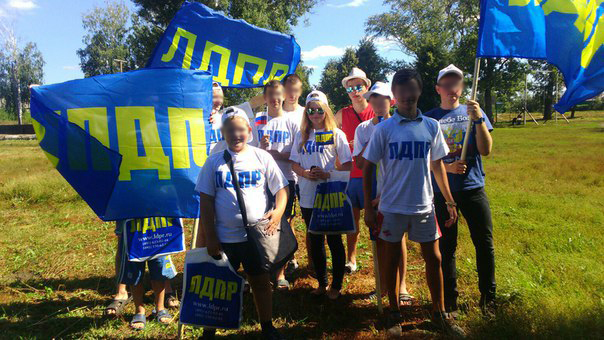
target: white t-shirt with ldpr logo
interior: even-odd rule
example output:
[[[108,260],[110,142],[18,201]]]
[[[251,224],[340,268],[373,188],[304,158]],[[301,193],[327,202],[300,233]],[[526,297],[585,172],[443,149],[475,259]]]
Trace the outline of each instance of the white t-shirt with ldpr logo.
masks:
[[[231,155],[234,167],[245,203],[248,223],[252,224],[258,221],[270,208],[267,203],[266,186],[274,196],[281,189],[288,186],[288,182],[270,154],[263,150],[248,145],[245,151],[238,153],[227,150]],[[215,216],[216,220],[215,227],[218,238],[221,243],[234,243],[246,241],[247,235],[242,221],[242,217],[237,200],[236,192],[232,182],[232,178],[229,168],[224,159],[224,154],[221,152],[210,155],[206,161],[198,177],[195,191],[213,196],[215,200]]]
[[[299,164],[304,170],[310,170],[312,166],[317,166],[326,171],[335,170],[336,156],[342,164],[352,161],[350,150],[346,136],[342,130],[336,128],[333,132],[334,134],[334,144],[328,145],[316,145],[315,132],[324,132],[324,130],[312,130],[306,142],[300,147],[302,137],[299,131],[294,139],[294,144],[291,153],[290,160]],[[316,188],[320,181],[314,181],[301,177],[299,178],[300,194],[300,206],[304,208],[312,208],[314,203]]]
[[[382,174],[382,187],[379,207],[380,211],[410,215],[424,214],[432,211],[433,191],[430,174],[430,161],[439,160],[446,156],[449,150],[438,122],[419,113],[415,120],[409,120],[396,112],[392,117],[377,125],[369,143],[364,153],[364,158],[375,164],[380,164],[380,170]]]
[[[268,150],[272,150],[286,153],[291,151],[294,137],[300,128],[285,114],[277,117],[271,117],[265,112],[256,114],[256,118],[263,117],[267,120],[267,124],[255,124],[257,133],[254,137],[258,140],[258,147],[264,135],[269,135],[269,145]],[[277,164],[285,176],[289,181],[296,181],[297,178],[291,167],[291,162],[287,160],[276,160]]]

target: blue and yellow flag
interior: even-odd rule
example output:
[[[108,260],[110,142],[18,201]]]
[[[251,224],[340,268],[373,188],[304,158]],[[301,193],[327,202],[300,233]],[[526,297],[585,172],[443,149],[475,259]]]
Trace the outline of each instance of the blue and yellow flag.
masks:
[[[225,87],[245,88],[250,87],[260,87],[272,79],[281,79],[287,75],[294,72],[300,60],[300,48],[293,36],[256,27],[242,20],[234,20],[200,3],[185,2],[168,26],[155,49],[147,67],[165,67],[203,70],[212,72],[215,80]]]
[[[100,76],[31,88],[31,113],[36,133],[41,147],[56,168],[102,220],[116,220],[154,216],[195,218],[199,213],[199,197],[194,188],[198,174],[207,157],[211,125],[207,124],[212,106],[212,76],[208,72],[177,69],[146,69],[124,73]]]
[[[558,112],[564,113],[574,105],[596,96],[604,91],[604,21],[604,0],[481,0],[481,7],[479,38],[477,52],[477,57],[518,57],[532,59],[543,59],[556,66],[564,76],[566,91],[560,100],[554,107]]]

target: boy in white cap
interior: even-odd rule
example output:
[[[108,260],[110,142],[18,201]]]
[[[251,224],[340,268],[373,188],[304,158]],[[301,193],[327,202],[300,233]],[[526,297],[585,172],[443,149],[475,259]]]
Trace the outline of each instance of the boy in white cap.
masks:
[[[373,108],[375,113],[375,117],[360,124],[356,130],[354,140],[354,149],[352,155],[358,168],[362,169],[364,164],[363,154],[377,125],[390,117],[390,111],[392,104],[393,96],[389,85],[383,82],[377,81],[364,96]],[[399,301],[400,305],[411,305],[413,297],[409,294],[406,284],[406,269],[407,253],[405,237],[402,238],[402,255],[399,267],[400,286]],[[377,250],[378,262],[380,269],[381,282],[385,282],[383,265],[384,261],[384,256],[383,241],[378,238],[376,232],[370,234],[371,240],[377,241]],[[378,169],[376,190],[371,193],[372,205],[376,209],[379,202],[379,193],[381,189],[380,180],[382,180]],[[387,293],[383,289],[382,294]]]
[[[371,204],[371,189],[377,165],[379,163],[382,176],[382,186],[380,194],[379,210],[383,217],[379,238],[384,241],[385,258],[385,284],[388,291],[390,310],[387,321],[387,330],[389,335],[398,336],[402,334],[397,275],[402,252],[401,242],[406,231],[410,240],[420,243],[422,254],[425,262],[426,276],[432,300],[432,323],[449,335],[463,336],[464,332],[445,311],[441,262],[438,240],[441,234],[433,209],[433,192],[430,177],[431,171],[442,190],[450,216],[443,227],[449,227],[457,218],[454,200],[448,189],[447,177],[442,160],[449,151],[438,122],[421,114],[417,106],[422,87],[421,78],[415,69],[403,69],[396,72],[392,81],[392,91],[396,100],[397,108],[391,118],[377,125],[364,154],[363,184],[365,197],[365,221],[370,228],[375,230],[377,226],[377,215]]]
[[[345,134],[349,143],[351,153],[354,146],[354,137],[357,126],[361,123],[374,117],[374,112],[364,96],[371,84],[364,71],[358,68],[354,67],[351,71],[348,76],[342,79],[342,85],[346,90],[351,101],[351,105],[340,110],[336,113],[335,118],[337,125]],[[363,175],[362,170],[353,164],[353,168],[351,172],[347,192],[353,207],[353,211],[356,225],[359,226],[360,212],[364,208],[363,196],[362,179]],[[356,271],[357,266],[356,261],[356,246],[358,241],[359,233],[352,234],[347,234],[347,258],[346,271],[350,273]]]
[[[208,253],[212,256],[219,256],[222,251],[227,255],[230,264],[237,271],[242,264],[253,292],[254,300],[261,325],[263,338],[268,339],[283,339],[272,324],[272,290],[270,285],[269,274],[262,265],[257,248],[248,238],[238,205],[234,185],[228,163],[232,162],[232,166],[246,202],[246,207],[248,223],[252,224],[263,218],[270,219],[264,232],[271,234],[279,227],[287,200],[287,181],[271,155],[265,151],[248,145],[248,141],[252,131],[247,115],[239,108],[231,107],[226,109],[222,116],[222,131],[228,147],[224,152],[212,154],[208,157],[199,175],[195,189],[200,195],[200,205],[201,227],[205,234]],[[274,195],[276,203],[274,209],[269,210],[267,191]],[[216,330],[204,329],[204,338],[212,338]]]
[[[494,313],[496,291],[493,228],[489,202],[484,189],[485,177],[481,156],[488,156],[492,147],[492,139],[490,133],[494,128],[476,101],[470,100],[464,106],[459,102],[463,89],[463,72],[452,63],[438,73],[436,89],[441,98],[441,106],[426,113],[426,116],[439,120],[450,151],[448,155],[443,159],[447,173],[450,189],[461,213],[465,217],[476,252],[476,263],[481,296],[480,306],[484,314]],[[457,287],[455,254],[457,243],[458,226],[457,222],[444,230],[440,242],[444,283],[445,306],[448,312],[456,313],[458,293]],[[438,185],[434,182],[436,216],[439,222],[444,221],[448,216],[444,198]],[[465,161],[460,160],[464,136],[468,133],[467,128],[468,118],[473,121],[469,139],[467,157]]]

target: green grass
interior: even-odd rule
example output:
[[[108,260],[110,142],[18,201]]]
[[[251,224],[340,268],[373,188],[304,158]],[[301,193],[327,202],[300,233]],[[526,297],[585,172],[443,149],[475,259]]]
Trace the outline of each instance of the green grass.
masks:
[[[474,252],[466,227],[460,227],[458,259],[459,284],[462,304],[467,311],[460,322],[473,338],[595,338],[604,335],[604,200],[604,158],[604,114],[579,112],[570,125],[560,121],[542,126],[510,127],[503,124],[493,132],[495,150],[486,160],[487,184],[494,220],[498,290],[501,306],[495,319],[483,319],[477,308],[478,294]],[[124,318],[106,319],[101,316],[113,290],[113,259],[115,248],[113,224],[101,222],[53,168],[34,141],[0,142],[0,318],[1,338],[177,338],[176,322],[165,328],[150,322],[144,332],[132,332],[127,325],[134,308],[130,305]],[[359,248],[360,272],[345,278],[343,298],[336,303],[315,303],[307,295],[315,283],[306,269],[305,247],[302,241],[299,253],[302,267],[291,292],[275,294],[276,325],[291,338],[345,338],[384,337],[383,327],[374,305],[364,297],[373,287],[371,247],[363,224]],[[429,293],[425,285],[422,262],[417,245],[411,244],[408,282],[412,293],[420,301],[406,314],[409,337],[432,338],[440,336],[423,325],[428,313]],[[220,332],[226,336],[259,336],[251,295],[245,295],[244,323],[240,332]],[[305,228],[298,218],[295,227],[296,233],[301,236]],[[186,336],[191,338],[202,333],[188,327]],[[176,268],[182,268],[183,255],[175,256]],[[179,290],[183,279],[180,274],[172,283]],[[148,306],[151,310],[151,296],[147,294]]]

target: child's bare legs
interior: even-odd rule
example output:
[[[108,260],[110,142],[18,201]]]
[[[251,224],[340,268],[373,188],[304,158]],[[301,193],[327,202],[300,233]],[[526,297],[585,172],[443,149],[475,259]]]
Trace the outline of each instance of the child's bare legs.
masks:
[[[170,281],[164,281],[166,282],[159,281],[151,280],[151,285],[154,292],[155,304],[157,313],[165,309],[164,303],[165,295],[165,289],[166,283]],[[165,322],[169,322],[170,318],[165,317],[161,317],[159,321],[163,323]]]
[[[143,301],[144,295],[144,287],[141,281],[138,285],[132,285],[131,288],[133,299],[135,306],[135,314],[140,314],[145,315],[146,311],[145,310]],[[138,322],[139,323],[133,323],[131,326],[136,329],[143,329],[146,324]]]
[[[404,235],[402,241],[401,240],[402,248],[402,256],[401,261],[399,265],[400,285],[400,294],[409,294],[406,284],[407,264],[407,252],[406,239],[406,235]]]
[[[253,296],[259,319],[261,323],[266,322],[270,322],[272,319],[272,291],[270,283],[270,278],[268,273],[263,274],[255,275],[248,275],[248,280],[252,289]]]

